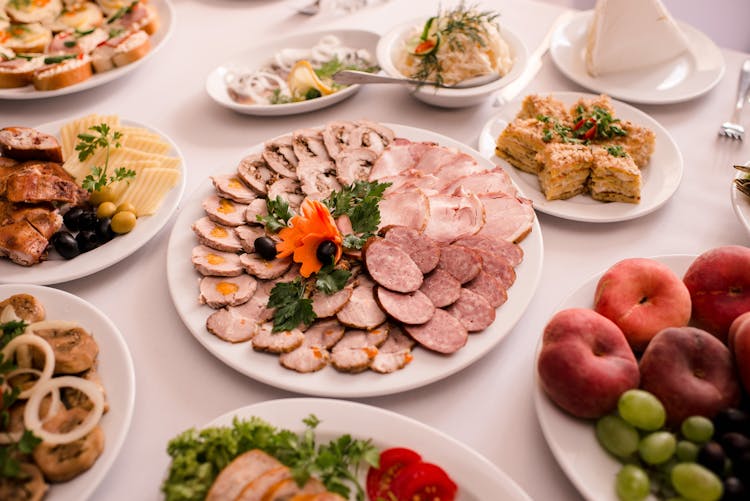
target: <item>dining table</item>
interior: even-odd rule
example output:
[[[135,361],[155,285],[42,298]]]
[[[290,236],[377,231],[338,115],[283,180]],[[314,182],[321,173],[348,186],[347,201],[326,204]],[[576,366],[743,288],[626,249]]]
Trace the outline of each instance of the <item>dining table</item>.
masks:
[[[735,171],[731,166],[750,160],[750,143],[718,136],[719,125],[729,118],[735,102],[739,69],[750,54],[721,48],[726,70],[718,84],[705,94],[681,103],[633,105],[660,123],[672,137],[682,155],[684,170],[677,192],[657,210],[631,220],[606,223],[574,221],[537,212],[543,244],[542,272],[536,291],[519,320],[500,343],[468,367],[430,384],[392,394],[350,400],[393,411],[431,426],[474,449],[514,480],[532,499],[542,501],[581,500],[582,496],[557,462],[544,437],[533,401],[537,383],[536,354],[544,327],[566,297],[592,277],[623,258],[680,254],[695,255],[722,245],[750,245],[750,234],[734,213],[730,196]],[[356,95],[331,107],[293,116],[255,116],[240,114],[217,105],[204,90],[207,74],[230,55],[284,36],[328,29],[364,29],[383,35],[400,22],[435,15],[438,3],[433,0],[395,0],[378,2],[350,12],[324,12],[310,17],[295,11],[302,2],[263,0],[171,0],[175,15],[170,38],[148,61],[123,77],[86,91],[39,100],[0,100],[0,124],[30,126],[97,113],[112,114],[149,125],[168,135],[179,147],[185,159],[186,190],[180,209],[212,172],[234,166],[251,147],[284,133],[333,121],[363,119],[410,126],[440,133],[475,149],[484,124],[503,109],[491,97],[477,106],[451,109],[434,107],[414,99],[407,88],[397,85],[364,85]],[[167,442],[183,430],[201,426],[238,407],[270,400],[305,396],[262,383],[235,371],[205,349],[184,326],[170,296],[167,277],[168,243],[176,215],[159,233],[132,255],[95,274],[52,286],[80,297],[98,307],[122,332],[135,365],[135,405],[130,427],[120,454],[90,499],[113,501],[162,499],[160,488],[168,467]],[[527,0],[491,0],[479,4],[499,12],[498,22],[518,35],[531,54],[565,7]],[[540,70],[517,95],[563,91],[590,92],[565,77],[544,53]],[[750,110],[741,120],[750,127]]]

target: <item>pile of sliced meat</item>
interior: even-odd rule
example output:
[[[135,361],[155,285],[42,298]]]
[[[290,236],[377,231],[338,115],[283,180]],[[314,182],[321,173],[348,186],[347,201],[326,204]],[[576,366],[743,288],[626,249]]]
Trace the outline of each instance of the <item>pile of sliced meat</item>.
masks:
[[[530,202],[520,197],[502,168],[488,170],[466,154],[431,143],[395,138],[393,131],[379,124],[360,122],[334,122],[321,129],[303,129],[265,144],[263,151],[242,159],[234,173],[212,177],[216,192],[202,202],[206,215],[192,225],[199,244],[193,249],[192,262],[201,276],[199,301],[215,309],[206,322],[207,331],[228,342],[250,343],[255,350],[278,354],[281,365],[299,372],[314,372],[330,365],[343,372],[375,371],[386,374],[405,367],[413,358],[412,349],[416,344],[440,354],[451,354],[466,344],[470,332],[479,332],[491,325],[516,277],[514,269],[524,257],[518,242],[529,233],[535,217]],[[353,276],[342,290],[329,296],[317,290],[312,297],[315,323],[285,332],[272,332],[274,310],[266,306],[273,285],[299,277],[298,266],[289,259],[264,260],[254,249],[255,238],[268,235],[258,217],[266,215],[266,201],[281,195],[295,211],[304,198],[321,199],[359,179],[392,183],[380,203],[381,221],[379,236],[370,239],[359,257],[348,256]]]

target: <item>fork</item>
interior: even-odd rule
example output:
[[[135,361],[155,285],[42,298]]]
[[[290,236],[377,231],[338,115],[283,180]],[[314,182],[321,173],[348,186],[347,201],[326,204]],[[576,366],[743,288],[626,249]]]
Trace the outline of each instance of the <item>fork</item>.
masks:
[[[734,140],[742,140],[744,135],[744,128],[740,123],[743,106],[750,88],[750,60],[746,60],[742,66],[738,87],[738,91],[736,104],[730,120],[722,124],[719,131],[719,135],[727,137]]]
[[[316,0],[300,8],[296,11],[300,14],[311,16],[317,15],[320,11],[320,6],[321,0]]]

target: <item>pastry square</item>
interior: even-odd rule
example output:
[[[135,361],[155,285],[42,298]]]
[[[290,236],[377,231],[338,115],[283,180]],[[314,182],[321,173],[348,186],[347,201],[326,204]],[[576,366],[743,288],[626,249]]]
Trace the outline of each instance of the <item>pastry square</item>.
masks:
[[[526,118],[524,119],[516,119],[507,126],[498,137],[495,150],[497,155],[506,160],[515,167],[526,172],[537,174],[543,165],[537,158],[537,154],[541,152],[549,142],[559,142],[559,138],[552,131],[551,125],[540,121],[534,118]]]
[[[584,192],[587,187],[587,182],[591,171],[593,160],[591,149],[587,146],[580,144],[551,143],[546,145],[543,151],[539,153],[537,159],[544,165],[538,173],[538,177],[541,189],[547,200],[567,199]]]
[[[550,96],[541,96],[536,94],[532,94],[525,97],[522,103],[521,109],[515,118],[519,119],[530,118],[548,117],[566,125],[570,123],[571,119],[566,108],[564,103]]]
[[[629,121],[623,121],[619,124],[626,133],[624,136],[618,136],[607,142],[612,144],[621,146],[632,158],[634,163],[641,169],[646,166],[655,148],[655,133],[650,129],[635,124]]]
[[[581,98],[576,101],[570,109],[569,112],[571,120],[575,121],[578,116],[590,116],[594,109],[595,108],[600,108],[610,113],[613,117],[616,116],[612,102],[609,96],[604,94],[602,94],[594,98]]]
[[[632,157],[624,151],[622,147],[614,146],[602,147],[592,146],[593,164],[588,184],[588,188],[592,197],[596,200],[603,201],[612,201],[634,203],[640,203],[641,181],[641,175],[640,170],[635,164]]]

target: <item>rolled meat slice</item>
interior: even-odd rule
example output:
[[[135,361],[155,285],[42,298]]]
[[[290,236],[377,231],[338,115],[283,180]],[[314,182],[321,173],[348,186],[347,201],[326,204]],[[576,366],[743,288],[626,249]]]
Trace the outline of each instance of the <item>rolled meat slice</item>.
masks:
[[[248,204],[244,214],[245,221],[249,224],[256,225],[263,225],[262,221],[258,221],[258,217],[264,217],[268,215],[267,204],[267,200],[260,198],[255,200],[254,200]]]
[[[477,196],[471,194],[455,195],[437,194],[428,196],[430,210],[428,223],[424,231],[428,235],[439,242],[447,243],[463,237],[475,234],[485,225],[485,207]]]
[[[300,160],[297,170],[301,190],[311,199],[316,200],[327,198],[333,191],[341,189],[341,185],[336,176],[336,171],[334,163],[330,160],[315,158],[304,158]]]
[[[373,237],[367,241],[363,250],[364,262],[368,272],[375,282],[388,289],[398,292],[412,292],[418,290],[423,281],[423,275],[419,268],[407,253],[403,251],[399,245],[379,237]]]
[[[236,277],[203,277],[200,282],[199,288],[200,292],[199,301],[202,304],[206,304],[212,308],[217,309],[226,306],[237,306],[248,301],[254,293],[257,286],[256,280],[247,274],[243,274]]]
[[[415,326],[405,326],[404,329],[414,340],[424,347],[433,351],[444,354],[450,354],[455,352],[465,345],[468,338],[468,332],[461,322],[455,317],[451,315],[444,310],[438,308],[431,319],[427,323]]]
[[[488,215],[487,221],[477,234],[516,243],[522,241],[531,230],[535,216],[531,201],[521,197],[498,197],[482,196],[480,198]]]
[[[223,175],[212,176],[211,179],[214,186],[219,195],[225,198],[228,198],[236,202],[243,204],[248,204],[257,198],[257,193],[244,184],[236,174],[221,174]]]
[[[361,330],[354,330],[346,331],[343,337],[333,348],[331,354],[331,363],[339,371],[355,373],[367,369],[378,352],[378,346],[384,343],[387,337],[388,327],[384,323],[381,327],[369,331]]]
[[[410,293],[404,293],[394,292],[381,287],[376,287],[376,300],[385,313],[397,321],[406,324],[411,324],[416,325],[425,323],[431,318],[435,311],[435,307],[430,299],[423,293],[418,290]]]
[[[477,332],[486,328],[494,322],[496,314],[495,309],[483,296],[470,290],[463,288],[458,300],[446,309],[447,312],[458,319],[468,332]]]
[[[372,150],[380,155],[390,143],[394,140],[395,134],[393,130],[381,124],[365,120],[358,120],[356,129],[352,130],[349,136],[349,147],[364,147]]]
[[[197,271],[205,276],[237,276],[243,273],[243,269],[240,258],[237,254],[219,251],[203,245],[200,245],[193,248],[192,255],[192,262]]]
[[[360,329],[372,329],[382,324],[386,319],[385,313],[381,310],[373,296],[373,290],[375,283],[363,276],[360,275],[349,300],[343,308],[336,314],[336,318],[344,325]]]
[[[265,230],[262,226],[252,225],[243,225],[235,228],[235,232],[240,242],[242,249],[247,253],[255,253],[255,241],[257,238],[266,236]]]
[[[481,271],[473,280],[464,285],[464,288],[480,295],[484,297],[492,307],[496,308],[507,302],[507,291],[496,278],[485,271]]]
[[[283,177],[297,179],[296,169],[298,164],[298,159],[293,148],[291,134],[266,143],[262,156],[268,164],[270,168]]]
[[[411,350],[415,343],[413,339],[404,333],[400,327],[391,324],[387,339],[378,349],[378,353],[371,362],[370,369],[376,372],[385,374],[394,372],[403,368],[413,360]]]
[[[297,328],[285,331],[273,332],[273,323],[269,322],[262,323],[257,332],[252,338],[252,345],[254,350],[275,353],[285,353],[290,352],[300,346],[304,340],[304,333]]]
[[[348,148],[341,151],[335,160],[337,180],[344,186],[352,185],[355,181],[365,181],[368,179],[374,163],[378,157],[374,151],[366,148]]]
[[[254,153],[243,158],[238,165],[237,169],[238,175],[245,183],[257,192],[264,195],[267,193],[267,186],[278,180],[279,174],[273,171],[263,157],[262,153]]]
[[[313,311],[318,318],[325,318],[334,316],[343,309],[350,299],[354,289],[353,285],[348,285],[341,290],[329,295],[322,292],[316,289],[312,296],[312,305]]]
[[[242,250],[242,246],[240,240],[232,227],[222,225],[213,221],[207,217],[202,217],[193,224],[191,228],[196,235],[201,244],[220,251],[231,252],[238,252]]]
[[[503,257],[513,266],[517,266],[522,262],[524,253],[522,248],[517,244],[501,239],[494,238],[484,235],[473,235],[458,239],[454,243],[472,248],[485,250],[494,253]]]
[[[247,205],[245,204],[240,204],[229,199],[223,198],[216,195],[211,195],[203,201],[202,206],[208,217],[214,222],[228,226],[236,227],[245,223],[244,215]]]
[[[480,257],[477,252],[467,247],[451,244],[441,248],[439,263],[437,268],[445,271],[462,284],[468,282],[476,277],[482,269],[482,262]]]
[[[403,226],[387,226],[381,230],[386,240],[397,244],[408,254],[419,268],[422,273],[426,274],[433,270],[438,264],[440,256],[440,247],[433,239],[411,227]]]
[[[268,308],[267,304],[271,290],[275,284],[271,281],[258,281],[255,292],[247,302],[239,306],[229,306],[216,311],[207,320],[207,330],[221,339],[235,343],[249,340],[256,334],[259,324],[268,320],[273,316],[275,309]]]
[[[408,227],[421,232],[426,228],[429,218],[429,202],[427,197],[422,190],[416,189],[411,189],[406,191],[393,193],[385,197],[379,202],[378,207],[380,211],[380,228],[396,225],[400,225]]]
[[[457,280],[449,273],[442,269],[436,269],[425,277],[423,284],[420,289],[432,302],[437,308],[448,306],[454,302],[459,298],[461,290],[461,283]]]
[[[327,124],[322,133],[323,140],[327,151],[331,158],[336,159],[349,145],[349,137],[352,131],[356,128],[356,123],[349,121],[335,121]]]
[[[299,129],[293,132],[292,137],[292,148],[299,162],[312,159],[316,160],[331,161],[332,159],[325,146],[322,131],[315,129],[308,128],[306,129]]]
[[[258,253],[241,254],[239,258],[241,264],[247,273],[261,279],[272,279],[280,277],[289,270],[292,263],[291,257],[281,259],[265,260]]]
[[[267,195],[270,200],[274,200],[279,196],[288,203],[289,207],[293,210],[297,212],[306,194],[302,191],[300,183],[297,179],[286,178],[282,178],[269,186]]]

